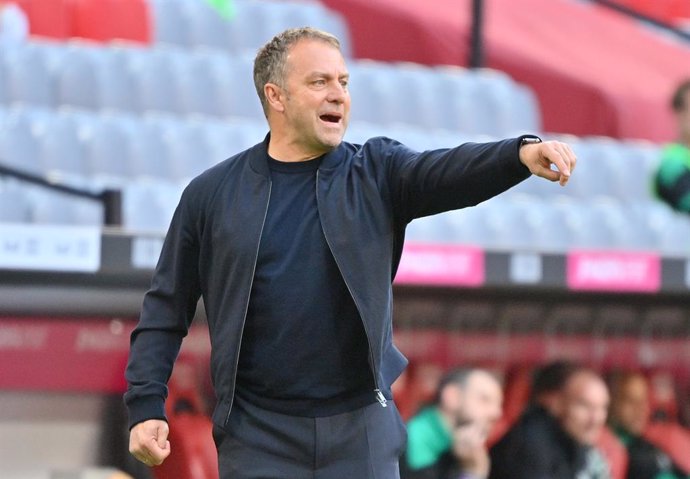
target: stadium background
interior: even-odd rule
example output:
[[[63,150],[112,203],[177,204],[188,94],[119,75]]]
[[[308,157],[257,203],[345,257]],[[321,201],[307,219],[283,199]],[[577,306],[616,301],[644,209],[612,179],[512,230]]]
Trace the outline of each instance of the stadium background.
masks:
[[[24,173],[0,175],[0,477],[14,479],[95,477],[112,465],[144,479],[149,474],[128,459],[121,398],[128,340],[168,222],[184,185],[198,172],[261,139],[267,130],[251,81],[251,63],[257,47],[283,28],[310,24],[340,36],[352,76],[352,122],[346,140],[358,142],[375,135],[388,135],[420,150],[533,132],[571,142],[579,158],[577,172],[566,189],[534,179],[474,209],[416,221],[409,229],[408,244],[396,283],[395,339],[412,364],[396,386],[396,396],[406,416],[428,398],[440,373],[452,365],[479,364],[501,373],[506,387],[505,428],[523,406],[530,369],[550,359],[565,357],[583,361],[604,372],[622,367],[640,369],[650,375],[657,429],[650,431],[684,454],[690,417],[690,219],[674,213],[651,196],[649,182],[663,143],[676,132],[667,104],[674,86],[690,73],[689,7],[687,1],[485,0],[481,56],[471,56],[472,4],[471,0],[328,0],[320,2],[245,0],[14,0],[28,15],[32,35],[24,46],[0,49],[0,165]],[[171,383],[171,424],[186,434],[172,438],[175,454],[157,477],[208,478],[208,400],[207,343],[202,306]],[[43,180],[85,192],[91,199],[53,191],[37,183]],[[485,68],[468,68],[471,58],[483,58]],[[107,188],[107,209],[99,201]]]

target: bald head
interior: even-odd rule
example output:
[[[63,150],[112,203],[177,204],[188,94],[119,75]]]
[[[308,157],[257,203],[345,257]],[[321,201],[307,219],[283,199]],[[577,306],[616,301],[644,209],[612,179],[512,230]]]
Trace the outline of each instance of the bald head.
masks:
[[[581,369],[569,376],[565,384],[555,407],[555,414],[564,430],[579,443],[586,445],[591,445],[595,443],[606,420],[609,401],[609,394],[606,385],[600,376],[592,370],[586,369]]]

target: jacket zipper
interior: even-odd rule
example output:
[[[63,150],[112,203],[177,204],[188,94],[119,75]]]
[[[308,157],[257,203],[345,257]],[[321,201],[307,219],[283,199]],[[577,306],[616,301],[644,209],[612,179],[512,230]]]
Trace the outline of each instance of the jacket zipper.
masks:
[[[337,257],[334,253],[320,218],[320,214],[319,215],[319,220],[324,237],[327,244],[350,295],[352,298],[361,319],[367,340],[368,346],[369,359],[370,363],[375,387],[374,392],[376,399],[382,407],[387,407],[387,401],[378,384],[378,377],[375,363],[372,351],[372,345],[368,328],[357,300],[344,274]],[[317,170],[316,179],[316,191],[317,209],[320,213],[319,193],[319,176],[320,170]]]
[[[267,201],[260,231],[259,240],[257,243],[255,256],[251,279],[249,291],[247,297],[245,308],[245,311],[240,332],[240,338],[234,364],[235,377],[233,379],[233,386],[231,391],[230,406],[225,421],[224,425],[227,425],[234,401],[234,395],[236,387],[236,379],[243,334],[246,321],[255,272],[258,261],[258,257],[261,239],[265,225],[271,197],[272,184],[269,180],[269,188]]]

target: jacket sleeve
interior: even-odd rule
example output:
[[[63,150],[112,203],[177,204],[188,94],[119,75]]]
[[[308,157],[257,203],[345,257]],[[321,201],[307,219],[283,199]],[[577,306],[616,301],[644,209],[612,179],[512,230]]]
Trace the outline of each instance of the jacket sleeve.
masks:
[[[389,184],[392,197],[395,216],[408,224],[413,219],[455,209],[476,205],[510,188],[530,176],[530,171],[519,161],[519,143],[524,136],[519,138],[487,143],[467,143],[451,149],[432,150],[418,153],[393,140],[377,139],[381,153],[385,159]]]
[[[129,387],[124,397],[129,413],[129,427],[148,419],[165,419],[164,403],[167,396],[167,384],[183,338],[186,334],[194,316],[200,293],[198,266],[199,253],[198,224],[200,213],[193,203],[187,187],[173,216],[149,290],[145,296],[139,322],[131,335],[129,359],[125,374]]]

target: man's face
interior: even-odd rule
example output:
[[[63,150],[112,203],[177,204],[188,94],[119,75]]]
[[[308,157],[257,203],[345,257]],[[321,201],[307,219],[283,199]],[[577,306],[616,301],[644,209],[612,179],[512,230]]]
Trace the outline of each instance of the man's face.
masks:
[[[349,77],[343,56],[337,48],[323,41],[317,40],[302,40],[291,47],[287,58],[283,92],[284,101],[285,133],[290,143],[298,146],[305,151],[323,154],[337,147],[342,140],[348,124],[350,108],[350,98],[347,86]]]
[[[585,445],[593,445],[596,441],[606,420],[609,401],[609,395],[605,384],[599,377],[589,372],[579,372],[569,379],[564,388],[561,399],[562,403],[559,408],[558,418],[563,429],[578,442]]]
[[[489,374],[481,371],[475,371],[468,377],[464,389],[454,385],[449,386],[449,394],[444,395],[442,407],[449,411],[453,411],[456,421],[456,425],[460,423],[479,423],[487,435],[495,423],[502,416],[502,405],[503,397],[501,387],[497,380]]]
[[[640,376],[632,376],[625,381],[621,386],[612,404],[611,411],[612,418],[615,423],[633,435],[641,435],[646,427],[650,413],[648,386],[646,380]]]

